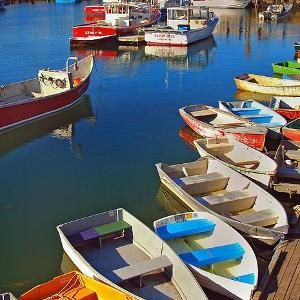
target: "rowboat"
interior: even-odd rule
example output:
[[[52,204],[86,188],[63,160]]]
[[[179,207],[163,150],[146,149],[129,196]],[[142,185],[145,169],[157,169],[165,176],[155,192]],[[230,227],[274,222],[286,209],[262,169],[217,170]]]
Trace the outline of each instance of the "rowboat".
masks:
[[[105,13],[105,20],[97,22],[78,25],[73,26],[72,32],[72,36],[70,39],[71,46],[86,44],[94,44],[105,39],[116,39],[121,36],[137,34],[140,29],[154,24],[160,19],[160,10],[143,3],[138,4],[134,3],[127,3],[117,2],[106,4],[102,7]]]
[[[300,63],[299,63],[295,61],[286,61],[284,62],[274,63],[272,64],[273,72],[277,74],[286,74],[291,75],[300,74]]]
[[[254,123],[232,114],[219,109],[204,105],[191,105],[179,109],[179,113],[187,125],[191,127],[198,134],[205,137],[216,137],[231,136],[251,147],[261,150],[263,149],[267,132],[267,128],[255,125]]]
[[[145,41],[147,45],[160,45],[181,46],[185,46],[207,38],[212,35],[214,29],[218,22],[218,17],[206,7],[199,7],[192,6],[188,7],[171,7],[167,9],[167,26],[155,26],[145,29]]]
[[[24,123],[39,118],[43,117],[67,108],[77,103],[88,87],[93,66],[93,56],[88,56],[79,61],[73,57],[68,59],[66,65],[66,69],[62,70],[55,70],[43,69],[38,72],[38,77],[33,79],[1,86],[0,91],[0,130],[4,130]],[[70,59],[75,59],[75,64],[69,65]]]
[[[240,142],[230,137],[223,137],[221,138],[207,138],[194,140],[194,143],[201,157],[208,156],[212,157],[216,159],[242,174],[248,177],[265,188],[268,188],[272,177],[276,174],[277,166],[276,162],[263,153]]]
[[[280,97],[276,96],[278,97],[273,97],[270,102],[270,106],[269,107],[287,119],[292,120],[299,118],[300,118],[300,97]]]
[[[295,52],[296,51],[300,51],[300,43],[295,42],[294,45]]]
[[[202,6],[218,8],[236,8],[238,9],[245,8],[250,4],[251,0],[193,0],[191,1],[194,6]]]
[[[252,74],[243,74],[234,78],[235,83],[238,89],[253,92],[273,95],[300,96],[300,81],[296,80],[292,80],[282,79],[264,76]]]
[[[291,141],[283,140],[279,146],[277,150],[275,155],[275,159],[278,165],[277,173],[272,184],[273,189],[279,192],[289,193],[290,195],[295,194],[300,194],[300,142]]]
[[[234,299],[250,299],[253,291],[256,287],[258,275],[258,267],[256,257],[252,249],[246,240],[235,230],[230,226],[218,218],[206,212],[189,212],[168,216],[154,221],[154,228],[159,237],[165,240],[186,264],[191,270],[201,285],[218,293]]]
[[[168,245],[140,221],[123,209],[119,208],[73,221],[57,226],[58,231],[64,251],[80,271],[87,276],[101,281],[123,292],[127,292],[131,296],[140,299],[207,299],[202,289],[190,271]]]
[[[4,293],[0,294],[0,300],[17,300],[14,296],[13,294],[6,292],[8,293]]]
[[[109,285],[97,280],[88,277],[84,275],[79,272],[74,271],[56,277],[49,281],[45,283],[39,285],[33,288],[20,296],[19,300],[33,300],[56,299],[64,299],[81,300],[85,299],[94,300],[108,300],[112,299],[119,300],[133,300],[138,298],[133,297],[128,293],[119,290]]]
[[[285,3],[281,4],[269,5],[265,11],[263,11],[259,12],[258,17],[259,15],[259,19],[266,20],[275,20],[275,21],[283,18],[287,16],[291,12],[293,7],[293,3]]]
[[[286,212],[278,200],[252,181],[219,161],[208,157],[204,157],[196,161],[172,165],[168,165],[160,163],[156,165],[161,182],[167,188],[181,200],[189,210],[196,211],[205,211],[210,213],[221,219],[236,229],[242,232],[246,235],[260,240],[269,244],[274,244],[288,232],[288,224]]]
[[[300,120],[299,118],[292,121],[286,125],[282,128],[282,135],[284,139],[300,142]]]
[[[278,138],[280,134],[281,127],[287,124],[287,121],[279,114],[271,109],[260,103],[256,101],[252,100],[248,100],[244,101],[233,101],[229,102],[223,101],[219,101],[219,109],[232,113],[255,123],[258,125],[264,126],[268,128],[268,136],[272,138]]]

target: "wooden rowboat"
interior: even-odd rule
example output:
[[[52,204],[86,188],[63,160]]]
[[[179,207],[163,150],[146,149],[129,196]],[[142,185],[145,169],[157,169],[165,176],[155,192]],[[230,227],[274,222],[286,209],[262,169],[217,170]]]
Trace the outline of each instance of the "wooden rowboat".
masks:
[[[292,80],[282,79],[265,76],[258,75],[254,74],[243,74],[234,78],[235,83],[238,89],[253,92],[273,95],[277,95],[296,96],[300,95],[300,81],[296,80]]]
[[[295,119],[282,128],[282,135],[284,139],[300,142],[300,119]]]
[[[276,162],[263,153],[240,142],[230,137],[225,137],[221,138],[207,138],[194,140],[194,143],[201,157],[210,156],[220,161],[233,169],[255,181],[255,182],[264,186],[264,188],[268,188],[272,177],[276,174],[277,166]]]
[[[281,192],[287,193],[291,195],[294,194],[300,194],[300,142],[291,141],[283,140],[279,146],[277,150],[275,155],[275,159],[278,165],[277,173],[272,185],[274,190]]]
[[[13,294],[6,292],[8,293],[4,293],[0,294],[0,300],[17,300],[14,296]]]
[[[262,126],[258,126],[253,123],[242,118],[216,108],[204,105],[191,105],[179,109],[179,113],[187,125],[191,127],[198,134],[205,137],[214,137],[231,136],[240,141],[250,146],[259,150],[262,150],[264,146],[267,129]]]
[[[255,123],[258,125],[264,126],[268,128],[268,136],[272,138],[278,138],[280,134],[281,127],[287,124],[287,121],[279,114],[271,109],[260,103],[256,101],[252,100],[248,100],[244,101],[233,101],[229,102],[223,101],[219,101],[219,109],[232,113]]]
[[[284,74],[291,75],[300,74],[300,63],[299,63],[295,61],[284,61],[286,62],[274,63],[272,64],[273,72],[273,73],[280,74]]]
[[[1,86],[0,91],[0,130],[3,130],[53,113],[69,107],[73,105],[77,102],[87,89],[90,81],[90,77],[93,66],[93,56],[88,56],[79,61],[72,57],[67,60],[66,69],[57,71],[48,69],[40,70],[37,78]],[[68,66],[70,59],[75,59],[75,64]]]
[[[300,97],[280,97],[276,96],[278,97],[273,97],[270,102],[270,108],[274,110],[281,115],[287,119],[292,120],[299,118],[300,118]]]
[[[140,221],[123,209],[119,208],[62,224],[57,227],[64,251],[82,273],[92,278],[100,280],[123,292],[127,291],[131,296],[140,299],[207,299],[202,289],[189,270],[168,245]]]
[[[154,221],[154,228],[159,237],[164,239],[186,264],[191,270],[201,285],[210,289],[218,293],[234,299],[250,299],[253,291],[256,287],[258,275],[258,269],[256,257],[252,249],[245,239],[236,231],[230,226],[218,218],[206,212],[189,212],[170,216]]]
[[[111,286],[100,281],[90,278],[78,272],[74,271],[56,277],[48,282],[39,285],[33,288],[20,296],[19,300],[30,300],[59,299],[63,299],[82,300],[86,299],[93,300],[108,300],[112,299],[119,300],[133,300],[137,298],[131,296],[127,293],[123,291],[118,290]]]
[[[245,234],[249,236],[270,244],[274,244],[287,233],[288,229],[287,215],[282,205],[271,195],[262,188],[244,176],[217,160],[205,157],[193,162],[183,163],[174,165],[156,164],[157,169],[162,183],[184,203],[190,210],[197,211],[205,211],[211,213]]]

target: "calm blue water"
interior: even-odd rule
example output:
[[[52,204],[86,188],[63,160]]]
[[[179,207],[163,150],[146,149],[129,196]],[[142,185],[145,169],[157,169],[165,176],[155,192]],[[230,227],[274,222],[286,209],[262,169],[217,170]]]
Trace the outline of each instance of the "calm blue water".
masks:
[[[159,181],[154,166],[156,162],[176,163],[196,158],[196,154],[188,148],[178,135],[179,129],[184,125],[178,114],[178,107],[199,102],[216,105],[219,99],[233,99],[236,92],[232,77],[240,73],[253,72],[272,75],[271,62],[293,59],[294,51],[292,45],[299,37],[300,12],[295,13],[287,21],[276,24],[258,24],[253,10],[224,10],[216,12],[220,15],[220,21],[213,38],[193,46],[186,53],[182,49],[124,48],[92,51],[96,56],[96,66],[86,98],[79,105],[68,112],[23,127],[0,136],[0,291],[12,290],[17,295],[37,284],[51,278],[59,273],[63,253],[55,226],[63,222],[112,208],[124,207],[150,226],[154,219],[164,215],[166,211],[155,202]],[[61,5],[41,3],[6,6],[5,12],[0,12],[0,84],[18,81],[36,76],[38,69],[46,67],[63,68],[67,57],[74,54],[85,55],[88,51],[70,52],[68,41],[72,25],[83,22],[83,3],[75,5]],[[64,125],[64,130],[52,131]]]

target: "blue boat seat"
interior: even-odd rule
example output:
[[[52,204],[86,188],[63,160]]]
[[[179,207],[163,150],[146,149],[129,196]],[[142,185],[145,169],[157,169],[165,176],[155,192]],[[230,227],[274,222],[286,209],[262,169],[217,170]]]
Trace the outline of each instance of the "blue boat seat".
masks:
[[[239,276],[231,278],[232,280],[237,281],[244,283],[246,283],[252,285],[255,283],[255,274],[253,273],[248,273],[250,274],[246,274]]]
[[[192,220],[189,220],[181,222],[170,224],[165,225],[158,228],[156,230],[159,237],[165,240],[167,240],[175,238],[197,234],[206,233],[214,230],[215,226],[215,224],[209,220],[205,219],[196,219]]]
[[[243,115],[243,118],[249,119],[254,118],[271,118],[274,116],[267,114],[259,114],[255,115]]]
[[[216,263],[240,259],[244,256],[245,251],[239,243],[235,243],[233,244],[228,244],[205,249],[197,250],[185,253],[179,255],[182,260],[186,263],[198,267],[202,267]]]
[[[239,115],[248,114],[260,114],[258,113],[262,110],[261,109],[252,107],[247,107],[249,108],[231,108],[231,111]]]

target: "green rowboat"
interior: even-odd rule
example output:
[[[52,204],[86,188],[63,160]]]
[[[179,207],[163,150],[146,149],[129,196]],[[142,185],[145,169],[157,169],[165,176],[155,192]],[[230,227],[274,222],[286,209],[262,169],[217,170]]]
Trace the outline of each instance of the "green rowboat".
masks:
[[[300,43],[296,42],[295,41],[294,46],[295,51],[300,51]]]
[[[300,63],[299,63],[295,61],[286,61],[284,62],[276,63],[272,64],[273,70],[274,73],[279,74],[285,74],[289,75],[296,74],[300,74]]]

